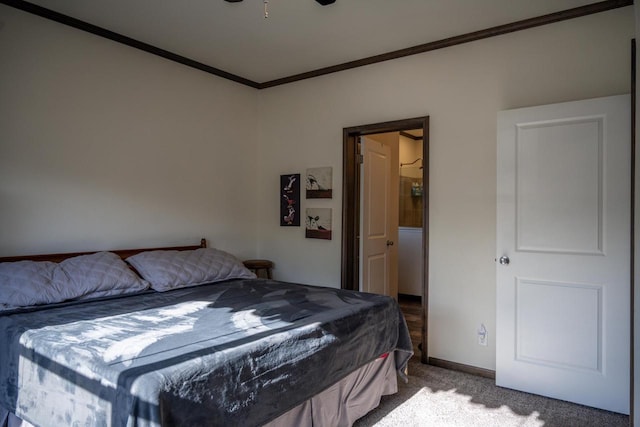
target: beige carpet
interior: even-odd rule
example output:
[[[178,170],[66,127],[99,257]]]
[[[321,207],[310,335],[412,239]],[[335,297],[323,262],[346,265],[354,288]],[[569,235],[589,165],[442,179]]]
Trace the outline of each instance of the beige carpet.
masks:
[[[379,407],[355,423],[356,427],[374,426],[381,427],[387,426],[482,427],[516,426],[521,427],[574,427],[613,427],[629,425],[629,416],[622,415],[495,386],[494,380],[421,364],[413,360],[409,366],[409,381],[407,385],[399,381],[399,393],[384,397]]]

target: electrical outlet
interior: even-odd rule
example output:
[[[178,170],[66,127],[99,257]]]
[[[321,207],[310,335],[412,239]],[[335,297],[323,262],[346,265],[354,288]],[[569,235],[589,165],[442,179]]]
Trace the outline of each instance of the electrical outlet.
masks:
[[[488,344],[488,332],[484,324],[481,323],[477,331],[478,343],[479,345],[483,346],[487,346]]]

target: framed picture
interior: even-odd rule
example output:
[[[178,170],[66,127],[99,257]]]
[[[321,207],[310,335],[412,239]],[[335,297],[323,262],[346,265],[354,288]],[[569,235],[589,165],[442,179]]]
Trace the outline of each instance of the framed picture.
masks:
[[[332,212],[332,208],[306,208],[305,227],[305,237],[309,238],[331,240]]]
[[[280,176],[280,226],[300,226],[300,174],[289,174]]]
[[[306,198],[332,198],[332,167],[320,167],[316,168],[308,168],[306,174]]]

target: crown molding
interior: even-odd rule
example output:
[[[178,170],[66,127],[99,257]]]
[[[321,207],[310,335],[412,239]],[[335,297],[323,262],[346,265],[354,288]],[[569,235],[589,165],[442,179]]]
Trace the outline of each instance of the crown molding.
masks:
[[[265,89],[364,66],[441,49],[514,32],[607,11],[633,5],[633,0],[607,0],[583,6],[493,27],[373,56],[318,69],[285,77],[263,82],[257,82],[225,71],[177,54],[123,35],[86,22],[22,0],[0,0],[0,4],[4,4],[41,17],[124,44],[204,72],[257,89]]]

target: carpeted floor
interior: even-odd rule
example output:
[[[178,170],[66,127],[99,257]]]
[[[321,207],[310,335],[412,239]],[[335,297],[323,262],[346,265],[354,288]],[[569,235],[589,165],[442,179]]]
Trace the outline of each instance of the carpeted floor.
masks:
[[[498,427],[507,426],[530,427],[613,427],[629,425],[629,417],[627,416],[495,386],[494,380],[422,364],[415,357],[409,364],[409,381],[406,385],[399,379],[399,392],[391,396],[384,396],[379,407],[355,423],[355,427],[375,426],[380,427],[390,426],[475,427]]]

